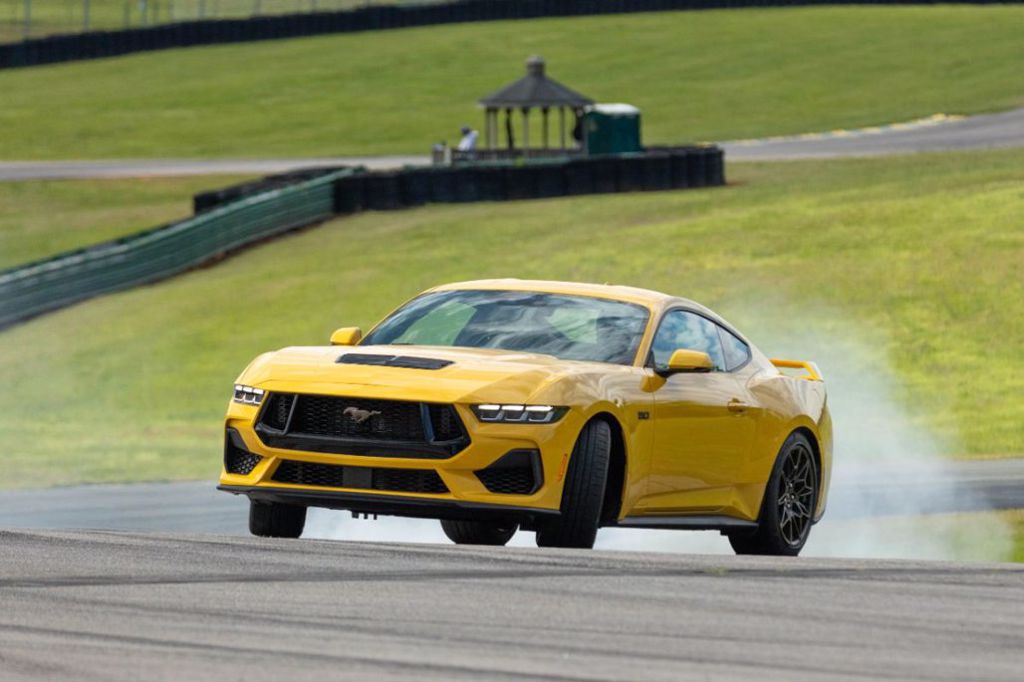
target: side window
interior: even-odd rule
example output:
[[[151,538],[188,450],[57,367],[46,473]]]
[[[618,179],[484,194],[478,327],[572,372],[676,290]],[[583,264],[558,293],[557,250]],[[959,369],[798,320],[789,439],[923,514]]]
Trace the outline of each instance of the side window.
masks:
[[[723,347],[726,370],[731,371],[743,365],[749,360],[751,354],[748,345],[723,328],[719,328],[721,338]]]
[[[705,352],[710,356],[717,370],[725,370],[725,362],[717,325],[698,315],[687,311],[675,310],[668,313],[664,316],[652,343],[653,362],[656,367],[666,367],[672,353],[678,349],[687,349]]]

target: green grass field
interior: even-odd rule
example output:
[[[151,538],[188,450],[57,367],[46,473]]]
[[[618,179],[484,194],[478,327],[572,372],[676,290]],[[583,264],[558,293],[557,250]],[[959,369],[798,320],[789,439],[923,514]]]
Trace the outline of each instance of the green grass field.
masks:
[[[627,101],[642,108],[647,143],[731,139],[869,125],[907,120],[938,113],[973,113],[1024,105],[1023,6],[941,6],[921,7],[838,7],[684,12],[469,24],[156,52],[120,58],[1,72],[0,159],[168,157],[239,157],[354,154],[425,153],[437,139],[455,140],[461,123],[483,124],[475,100],[523,74],[523,61],[532,52],[545,55],[552,76],[600,101]]]
[[[866,396],[906,406],[913,425],[933,431],[952,454],[983,455],[1024,453],[1024,381],[1019,340],[1024,337],[1024,238],[1019,217],[1024,151],[732,166],[732,187],[693,191],[601,196],[527,202],[446,206],[354,216],[255,248],[221,264],[156,285],[98,299],[0,333],[0,368],[6,387],[0,394],[0,446],[6,465],[2,486],[212,477],[220,464],[219,422],[234,377],[256,353],[286,345],[324,343],[335,326],[368,325],[400,301],[436,283],[480,277],[511,276],[628,283],[687,295],[715,307],[774,355],[806,354],[823,361],[825,371],[891,379],[893,396]],[[846,357],[846,347],[862,349]]]
[[[0,183],[0,270],[131,233],[190,215],[192,211],[192,194],[212,187],[228,185],[243,179],[237,176],[115,180],[17,182]]]

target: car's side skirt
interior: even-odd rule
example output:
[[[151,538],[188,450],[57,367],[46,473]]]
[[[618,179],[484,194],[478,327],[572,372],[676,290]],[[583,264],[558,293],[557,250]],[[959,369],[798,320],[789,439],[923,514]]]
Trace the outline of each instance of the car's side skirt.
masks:
[[[496,504],[466,502],[461,500],[418,498],[393,495],[383,495],[276,487],[220,485],[218,489],[229,493],[246,495],[253,500],[351,511],[356,513],[410,517],[462,520],[511,520],[530,525],[540,520],[557,518],[561,513],[556,510]]]
[[[661,516],[627,517],[617,521],[614,525],[620,527],[660,529],[736,531],[748,530],[752,531],[757,529],[758,523],[719,515],[684,515],[682,516]]]

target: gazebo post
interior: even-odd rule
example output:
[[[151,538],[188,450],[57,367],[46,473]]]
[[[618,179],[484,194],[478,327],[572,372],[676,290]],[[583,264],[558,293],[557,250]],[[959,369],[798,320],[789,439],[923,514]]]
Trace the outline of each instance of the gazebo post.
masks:
[[[529,129],[529,115],[530,107],[522,107],[523,121],[523,148],[524,156],[528,157],[530,152]]]
[[[512,109],[510,108],[506,108],[506,130],[507,148],[510,150],[514,150],[515,146],[513,130]]]
[[[484,128],[485,134],[485,139],[484,144],[487,150],[491,150],[491,118],[490,109],[486,107],[485,112],[485,124]]]
[[[565,110],[564,106],[559,106],[559,120],[560,142],[560,148],[565,151],[566,148],[565,119]]]
[[[545,105],[542,109],[543,129],[543,139],[542,146],[544,150],[548,150],[549,146],[549,107]]]

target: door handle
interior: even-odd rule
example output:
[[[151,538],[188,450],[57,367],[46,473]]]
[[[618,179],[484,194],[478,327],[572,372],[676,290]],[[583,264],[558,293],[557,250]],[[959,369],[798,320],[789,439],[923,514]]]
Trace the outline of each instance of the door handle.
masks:
[[[748,404],[738,399],[735,398],[728,401],[727,406],[728,410],[735,413],[741,413],[747,410],[749,406]]]

